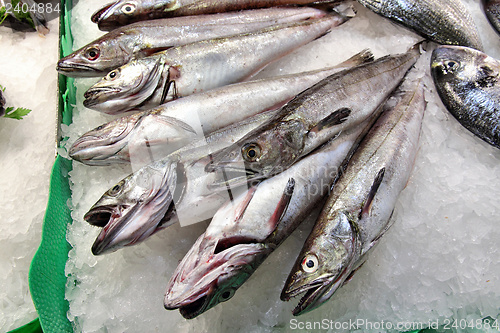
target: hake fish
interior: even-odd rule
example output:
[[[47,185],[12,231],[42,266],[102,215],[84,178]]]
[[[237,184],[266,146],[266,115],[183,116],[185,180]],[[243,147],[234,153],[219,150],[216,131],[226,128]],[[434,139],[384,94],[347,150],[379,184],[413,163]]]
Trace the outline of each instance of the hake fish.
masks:
[[[293,267],[281,295],[281,299],[285,301],[300,294],[305,293],[293,311],[293,315],[299,315],[310,311],[325,303],[339,287],[346,283],[366,259],[367,254],[388,229],[391,225],[390,219],[399,194],[407,184],[414,162],[417,150],[423,114],[426,106],[421,81],[417,80],[413,87],[409,86],[395,106],[384,111],[373,127],[361,142],[333,187],[332,191]]]
[[[481,0],[481,5],[482,9],[491,25],[499,35],[500,33],[500,1],[498,0]]]
[[[157,0],[139,0],[135,1],[125,0],[119,0],[108,4],[94,13],[91,18],[93,22],[97,24],[100,30],[111,30],[117,27],[139,21],[156,19],[168,17],[197,15],[204,14],[210,14],[251,9],[271,7],[287,5],[329,2],[338,2],[339,0],[334,1],[330,0],[281,0],[275,1],[253,0]]]
[[[201,235],[179,264],[168,284],[164,302],[165,307],[170,310],[179,308],[181,314],[188,319],[194,318],[220,303],[229,300],[237,290],[269,255],[282,243],[322,200],[328,193],[330,185],[336,175],[339,167],[364,127],[358,127],[329,142],[315,152],[300,161],[288,170],[253,187],[228,202],[218,210],[204,234]]]
[[[358,2],[376,13],[394,21],[416,32],[426,38],[441,44],[445,44],[467,46],[480,50],[483,48],[476,25],[466,7],[458,0],[358,0]]]
[[[116,29],[112,31],[58,61],[57,70],[63,75],[75,77],[84,77],[103,76],[110,71],[123,65],[135,58],[141,58],[177,46],[188,44],[197,41],[246,33],[275,25],[322,17],[327,14],[323,11],[312,8],[271,8],[249,11],[164,19],[140,22]]]
[[[106,113],[115,114],[133,109],[153,107],[182,96],[186,96],[229,84],[238,82],[250,77],[271,62],[325,34],[333,27],[345,22],[348,18],[338,14],[303,22],[281,25],[251,33],[197,42],[169,49],[151,56],[135,60],[111,72],[88,90],[85,94],[84,106]]]
[[[154,109],[116,119],[86,133],[75,141],[69,150],[70,157],[87,165],[109,165],[117,163],[132,163],[136,165],[149,162],[165,156],[195,139],[269,109],[277,108],[287,102],[299,93],[324,78],[343,69],[374,60],[370,50],[364,50],[336,66],[318,70],[239,83],[188,96],[162,105]]]
[[[228,145],[273,116],[275,111],[271,110],[214,132],[210,135],[178,150],[164,158],[141,168],[120,181],[106,192],[91,208],[83,218],[90,224],[102,228],[92,247],[92,254],[97,255],[114,251],[125,246],[130,246],[147,239],[150,235],[179,221],[178,215],[182,214],[182,219],[195,221],[182,221],[187,224],[201,221],[202,215],[211,217],[210,212],[214,212],[226,200],[227,196],[209,190],[203,184],[211,181],[215,175],[205,173],[206,155],[215,150],[220,149]],[[180,207],[187,206],[186,211]]]
[[[500,148],[500,84],[499,80],[500,66],[500,61],[481,52],[470,48],[453,46],[443,46],[436,48],[433,52],[431,60],[431,71],[437,91],[443,103],[448,110],[459,122],[464,127],[483,140],[496,148]]]
[[[369,63],[331,75],[301,93],[280,109],[277,115],[267,123],[248,134],[234,144],[214,154],[213,159],[207,166],[207,171],[224,170],[233,174],[229,179],[222,179],[212,185],[212,188],[262,180],[285,170],[301,158],[339,133],[366,120],[400,83],[406,73],[413,65],[420,55],[418,43],[406,53],[384,57]]]

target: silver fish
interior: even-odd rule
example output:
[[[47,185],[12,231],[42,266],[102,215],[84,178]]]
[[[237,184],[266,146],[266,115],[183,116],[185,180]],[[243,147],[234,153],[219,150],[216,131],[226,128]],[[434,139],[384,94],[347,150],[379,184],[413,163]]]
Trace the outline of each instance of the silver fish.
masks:
[[[366,120],[400,83],[406,73],[420,56],[418,44],[405,53],[393,56],[387,56],[366,64],[334,74],[326,78],[298,95],[281,109],[277,115],[266,124],[251,132],[234,144],[214,154],[212,162],[207,165],[207,172],[223,170],[234,173],[230,180],[222,179],[212,184],[213,188],[235,184],[259,181],[285,170],[298,160],[339,133]]]
[[[195,181],[206,176],[204,170],[206,155],[229,144],[274,115],[274,111],[269,111],[215,132],[204,139],[199,140],[173,153],[162,159],[141,168],[123,179],[105,193],[91,208],[83,218],[90,224],[103,228],[92,246],[92,252],[96,255],[114,251],[122,247],[133,245],[144,240],[157,231],[167,227],[178,221],[175,203],[185,199],[189,196],[197,201],[200,195],[207,194],[201,199],[207,205],[212,207],[199,207],[203,209],[200,214],[191,203],[187,206],[191,209],[182,217],[187,219],[194,215],[198,216],[207,210],[216,210],[225,201],[227,196],[221,195],[205,189],[203,194],[203,188],[197,186],[191,191],[189,187]],[[211,180],[212,174],[208,174],[208,180]]]
[[[347,21],[344,15],[330,15],[324,18],[314,19],[303,22],[281,25],[252,33],[197,42],[173,48],[149,57],[135,60],[111,72],[88,90],[85,94],[84,106],[106,113],[115,114],[133,109],[156,106],[181,96],[185,96],[244,80],[256,73],[269,63],[287,54],[293,50],[325,34],[333,27]]]
[[[231,298],[235,292],[270,254],[282,243],[327,194],[340,165],[364,127],[359,126],[348,133],[341,134],[339,138],[330,141],[322,148],[303,159],[286,171],[261,183],[236,197],[218,210],[204,234],[200,236],[178,266],[168,284],[164,302],[165,307],[170,310],[178,308],[184,317],[190,319]]]
[[[417,150],[425,104],[422,85],[420,80],[409,87],[395,106],[385,110],[355,151],[333,188],[331,193],[302,249],[282,291],[281,299],[285,301],[305,292],[294,311],[293,315],[299,315],[310,311],[325,303],[339,287],[346,283],[365,260],[368,252],[391,226],[391,216],[399,194],[407,184],[414,162]]]
[[[50,31],[48,27],[47,19],[45,16],[43,11],[38,10],[38,3],[32,0],[21,0],[13,5],[11,0],[0,0],[0,9],[5,9],[5,14],[7,14],[19,21],[28,25],[39,32],[40,35],[47,35]],[[29,14],[30,20],[24,18],[20,18],[18,14],[23,14],[25,13]],[[0,17],[0,21],[1,23],[5,17]]]
[[[491,25],[495,30],[499,35],[500,33],[500,1],[498,0],[481,0],[481,7]]]
[[[254,31],[274,25],[300,21],[308,19],[322,17],[327,14],[323,11],[311,8],[271,8],[249,11],[164,19],[140,22],[116,29],[112,31],[58,61],[57,70],[63,75],[75,77],[85,77],[102,76],[110,71],[127,63],[135,58],[141,58],[174,47],[212,38],[228,36]]]
[[[92,22],[97,23],[100,30],[111,30],[117,27],[139,21],[178,16],[184,16],[219,13],[224,12],[239,11],[245,9],[250,9],[280,6],[292,4],[304,4],[330,2],[339,2],[330,0],[280,0],[276,1],[252,0],[157,0],[119,0],[108,4],[94,13],[91,18]]]
[[[439,95],[443,103],[453,116],[467,129],[486,142],[500,149],[500,84],[499,80],[500,66],[500,61],[474,49],[463,47],[443,46],[436,48],[433,52],[431,62],[431,72]]]
[[[460,0],[358,0],[358,2],[376,13],[392,20],[406,27],[411,29],[426,38],[441,44],[446,44],[467,46],[481,50],[483,46],[476,26],[469,12]]]
[[[235,84],[188,96],[162,105],[151,110],[119,118],[86,133],[73,143],[69,151],[70,157],[88,165],[108,165],[116,163],[132,163],[136,165],[151,162],[151,158],[163,157],[197,138],[244,119],[264,110],[276,108],[284,104],[296,95],[325,77],[346,68],[374,60],[370,50],[364,50],[335,67]]]

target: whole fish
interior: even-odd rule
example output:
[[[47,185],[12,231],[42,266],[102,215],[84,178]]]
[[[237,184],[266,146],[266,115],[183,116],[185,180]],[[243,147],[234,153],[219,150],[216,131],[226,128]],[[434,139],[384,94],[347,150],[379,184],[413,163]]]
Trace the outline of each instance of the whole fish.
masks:
[[[481,50],[483,46],[476,26],[469,12],[460,0],[358,0],[358,2],[376,13],[392,20],[412,30],[426,38],[441,44],[460,45],[474,48]]]
[[[443,46],[436,48],[433,52],[431,62],[431,71],[437,91],[443,103],[452,115],[467,129],[483,140],[500,149],[500,84],[499,79],[500,65],[499,61],[479,51],[465,47]]]
[[[426,104],[424,98],[422,85],[419,80],[405,92],[395,106],[384,111],[373,127],[361,142],[333,187],[332,191],[301,251],[287,280],[280,298],[285,301],[300,294],[305,293],[293,311],[293,315],[299,315],[310,311],[321,305],[329,299],[339,287],[346,283],[365,260],[368,252],[378,241],[391,225],[390,219],[399,194],[407,184],[417,151],[422,119]]]
[[[301,93],[280,109],[279,113],[267,123],[246,135],[236,143],[214,154],[213,159],[207,166],[207,171],[227,170],[235,173],[231,179],[221,179],[213,184],[212,188],[262,180],[285,170],[298,160],[339,133],[366,120],[400,83],[406,73],[420,56],[418,44],[403,54],[384,57],[369,63],[331,75]]]
[[[281,0],[275,1],[253,0],[157,0],[142,0],[138,1],[120,0],[108,4],[93,14],[91,20],[98,25],[99,29],[104,30],[111,30],[117,27],[139,21],[178,16],[185,16],[226,12],[243,10],[287,5],[292,4],[304,4],[330,2],[338,2],[338,0],[334,1],[321,0],[317,1],[311,0]]]
[[[481,0],[481,5],[482,9],[491,25],[499,35],[500,33],[500,1],[498,0]]]
[[[85,94],[84,106],[106,113],[115,114],[137,108],[148,108],[159,105],[176,98],[200,92],[243,80],[258,72],[269,63],[283,56],[328,32],[331,28],[344,22],[349,18],[342,15],[330,15],[323,18],[309,20],[304,22],[281,25],[251,33],[197,42],[169,49],[151,56],[135,60],[111,72],[88,90]]]
[[[183,45],[198,41],[250,32],[274,25],[300,21],[313,18],[323,17],[326,13],[320,10],[311,8],[271,8],[249,11],[164,19],[140,22],[116,29],[108,33],[58,61],[57,69],[61,74],[74,77],[82,77],[103,76],[111,70],[126,64],[133,59],[148,56],[172,47]]]
[[[270,254],[282,243],[327,194],[339,167],[363,128],[357,127],[326,144],[317,151],[306,157],[284,172],[249,189],[221,207],[214,216],[205,233],[201,235],[179,264],[168,284],[164,302],[165,307],[170,310],[178,308],[184,317],[190,319],[231,298],[235,292]]]
[[[39,4],[32,0],[21,0],[13,4],[11,0],[0,0],[0,13],[2,12],[1,9],[5,10],[5,15],[9,15],[15,19],[20,22],[28,25],[39,32],[39,34],[44,35],[48,34],[50,31],[48,27],[48,23],[43,11],[40,11],[38,6]],[[0,17],[0,23],[4,21],[4,17]],[[27,14],[29,18],[26,17]]]
[[[94,255],[115,251],[121,247],[133,245],[144,240],[157,231],[167,227],[179,221],[178,215],[182,213],[182,218],[190,221],[183,221],[187,224],[201,221],[199,216],[205,216],[208,211],[215,211],[229,197],[224,193],[217,193],[199,185],[205,177],[207,182],[211,181],[214,176],[204,172],[208,154],[215,150],[220,149],[230,144],[274,115],[274,111],[268,111],[222,129],[179,150],[162,159],[141,168],[120,181],[106,192],[91,208],[83,218],[90,224],[103,228],[92,246],[92,251]],[[174,205],[187,200],[191,200],[187,205],[187,212]]]
[[[154,109],[119,118],[86,133],[73,143],[69,151],[70,157],[88,165],[108,165],[116,163],[132,163],[137,164],[151,162],[151,157],[163,157],[197,138],[266,110],[276,108],[287,102],[296,95],[325,77],[346,68],[355,66],[373,60],[373,54],[368,50],[364,50],[337,66],[318,70],[239,83],[188,96],[162,105]],[[148,154],[140,154],[146,150]]]

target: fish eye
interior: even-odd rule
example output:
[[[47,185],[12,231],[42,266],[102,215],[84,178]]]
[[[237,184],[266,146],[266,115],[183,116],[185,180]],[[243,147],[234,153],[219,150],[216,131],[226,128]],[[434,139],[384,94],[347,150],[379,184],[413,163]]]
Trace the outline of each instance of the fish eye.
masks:
[[[235,292],[235,290],[233,289],[232,289],[224,291],[220,296],[220,299],[218,299],[222,302],[224,302],[228,300],[234,296]]]
[[[88,60],[93,61],[99,58],[100,54],[100,53],[99,49],[95,47],[91,47],[85,52],[85,56]]]
[[[101,125],[97,127],[96,126],[95,131],[99,131],[103,129],[105,126],[103,125]]]
[[[445,62],[446,69],[451,71],[455,70],[459,67],[459,63],[457,61],[451,60],[449,60]]]
[[[135,12],[136,8],[136,5],[132,3],[127,3],[121,7],[122,12],[127,15],[129,15]]]
[[[318,269],[319,265],[317,257],[314,255],[308,255],[303,259],[302,264],[302,269],[307,273],[313,273]]]
[[[122,188],[122,184],[121,182],[117,184],[107,192],[111,196],[115,196],[119,194],[121,192]]]
[[[117,78],[119,73],[119,70],[117,69],[112,71],[106,76],[107,81],[108,80],[113,80]]]
[[[242,154],[244,159],[249,162],[253,162],[257,160],[260,157],[261,153],[261,149],[259,145],[255,143],[251,143],[244,145],[242,148]]]

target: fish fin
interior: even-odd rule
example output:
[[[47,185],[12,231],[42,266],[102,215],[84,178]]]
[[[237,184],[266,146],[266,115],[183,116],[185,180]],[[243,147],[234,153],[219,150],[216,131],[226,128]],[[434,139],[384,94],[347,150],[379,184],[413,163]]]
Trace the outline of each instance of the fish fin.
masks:
[[[315,127],[314,127],[308,132],[311,133],[317,133],[323,130],[323,129],[338,125],[346,121],[351,112],[351,110],[347,108],[342,108],[333,112],[329,115],[317,123]]]
[[[168,116],[162,115],[149,115],[154,117],[159,120],[159,121],[183,130],[192,133],[196,135],[197,133],[193,128],[193,127],[186,123],[176,118]]]
[[[175,99],[179,98],[177,91],[176,84],[176,79],[180,78],[180,73],[179,69],[174,66],[170,66],[168,70],[168,75],[166,79],[167,83],[164,85],[165,87],[162,93],[160,104],[162,104],[166,102],[169,96],[170,98],[171,96],[171,100],[175,100]]]
[[[163,47],[149,48],[143,49],[139,52],[138,53],[138,57],[145,57],[150,56],[156,53],[164,51],[172,47],[170,46],[166,46],[168,47]]]
[[[273,230],[275,230],[277,225],[279,224],[285,214],[287,210],[293,194],[295,186],[295,178],[290,178],[285,186],[281,197],[271,217],[268,222],[272,227]]]
[[[378,173],[372,185],[360,214],[360,218],[361,220],[362,216],[369,215],[371,210],[373,200],[379,188],[384,176],[385,172],[385,168],[382,168]]]
[[[351,67],[370,62],[374,61],[374,56],[371,50],[367,48],[358,53],[354,55],[337,66],[338,67]]]

